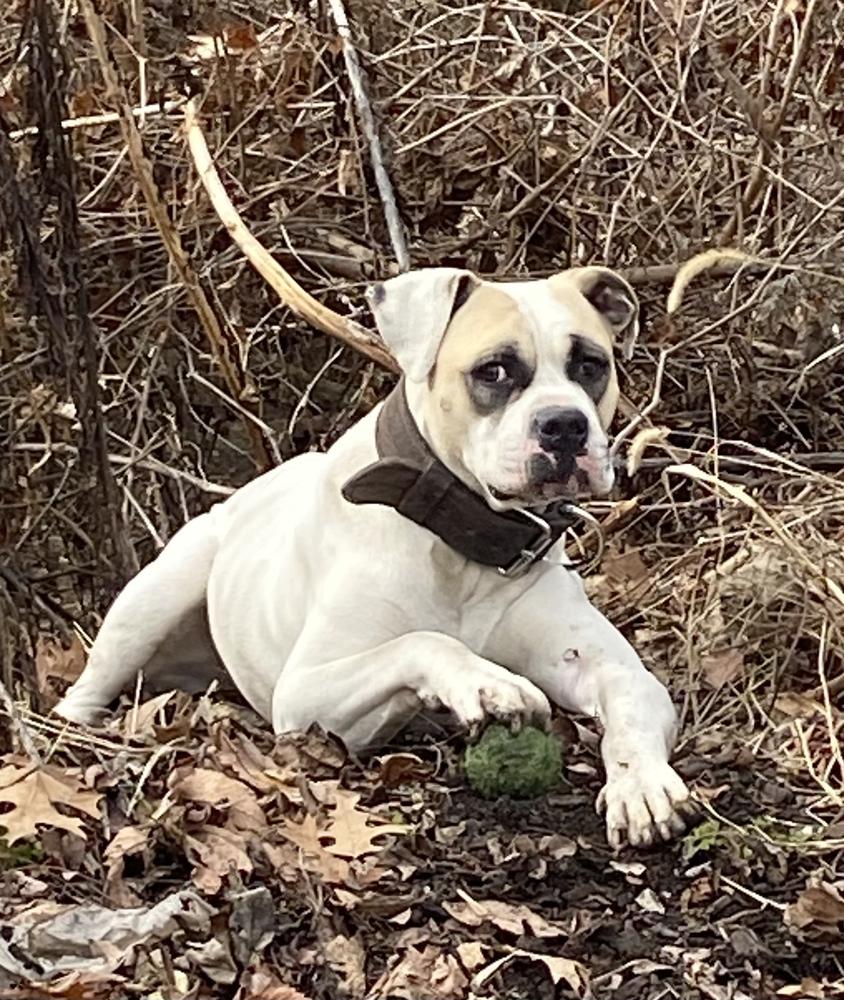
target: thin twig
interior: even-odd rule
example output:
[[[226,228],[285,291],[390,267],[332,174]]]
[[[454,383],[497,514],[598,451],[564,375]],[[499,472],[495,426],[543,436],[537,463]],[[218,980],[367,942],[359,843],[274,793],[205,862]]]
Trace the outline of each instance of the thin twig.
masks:
[[[2,680],[0,680],[0,699],[6,711],[12,731],[26,755],[39,765],[43,763],[42,758],[17,706]]]
[[[234,493],[236,489],[214,483],[185,471],[170,466],[165,463],[151,457],[137,458],[109,453],[108,460],[117,466],[142,468],[152,472],[180,480],[210,495],[226,497]],[[12,445],[12,450],[16,452],[29,452],[49,456],[49,453],[78,455],[79,449],[75,446],[65,442],[53,442],[49,444],[20,442]]]
[[[122,114],[118,112],[105,112],[98,114],[74,117],[62,120],[61,125],[63,129],[67,130],[90,127],[121,122]],[[185,99],[180,99],[158,103],[154,102],[139,106],[130,108],[131,115],[136,118],[143,119],[148,117],[172,113],[184,107]],[[37,136],[39,131],[38,126],[29,126],[24,128],[9,131],[8,137],[12,140],[18,140],[24,137]]]
[[[90,0],[80,0],[89,35],[98,60],[109,100],[116,106],[129,154],[140,188],[170,260],[179,276],[206,336],[213,355],[234,398],[244,402],[246,385],[237,365],[236,352],[228,342],[226,335],[183,246],[180,235],[170,220],[166,206],[160,196],[153,177],[152,167],[144,152],[141,136],[117,73],[111,62],[103,23]],[[252,459],[260,470],[266,470],[274,465],[271,447],[258,427],[251,421],[243,420],[252,448]]]
[[[298,283],[272,256],[249,230],[229,198],[214,165],[199,123],[195,101],[191,99],[185,107],[185,125],[188,144],[200,179],[218,216],[232,238],[258,273],[269,283],[283,303],[318,329],[335,337],[391,371],[398,371],[395,361],[379,339],[360,325],[328,308],[303,289]]]
[[[660,403],[667,353],[663,348],[660,352],[651,400],[629,422],[615,437],[610,450],[610,457],[614,458],[624,442],[644,421],[649,415]]]
[[[808,0],[805,11],[797,45],[790,64],[779,108],[773,121],[763,130],[764,138],[760,143],[755,164],[736,209],[722,229],[717,242],[722,246],[731,243],[741,221],[756,204],[766,176],[765,168],[773,150],[777,138],[785,120],[785,113],[807,50],[811,34],[812,20],[817,0]],[[769,55],[777,50],[776,36],[781,22],[781,2],[772,21],[768,44]],[[763,75],[763,93],[766,88]]]
[[[410,258],[405,238],[403,225],[397,209],[394,191],[386,166],[380,140],[367,93],[364,72],[360,64],[357,51],[353,43],[346,12],[341,0],[328,0],[341,40],[344,59],[360,123],[369,146],[371,162],[394,254],[400,270],[404,272],[410,269]]]

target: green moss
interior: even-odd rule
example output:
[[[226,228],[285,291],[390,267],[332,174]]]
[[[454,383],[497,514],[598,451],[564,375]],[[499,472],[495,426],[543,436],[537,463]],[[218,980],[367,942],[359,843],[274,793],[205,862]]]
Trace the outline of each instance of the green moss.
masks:
[[[3,836],[6,828],[0,827],[0,872],[40,862],[44,856],[44,852],[39,842],[9,845]]]
[[[561,742],[554,736],[529,725],[514,735],[507,727],[495,723],[485,730],[478,742],[466,748],[464,764],[469,784],[477,793],[486,798],[493,798],[506,795],[515,798],[534,798],[547,793],[559,782],[562,763]]]

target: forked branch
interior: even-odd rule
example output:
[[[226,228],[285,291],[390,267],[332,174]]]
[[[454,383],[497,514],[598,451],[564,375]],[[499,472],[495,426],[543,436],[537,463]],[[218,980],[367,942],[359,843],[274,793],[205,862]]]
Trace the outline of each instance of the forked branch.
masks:
[[[391,371],[399,371],[396,362],[380,340],[363,326],[329,308],[308,293],[278,262],[250,231],[228,196],[211,156],[200,124],[195,99],[185,105],[185,128],[189,149],[201,181],[218,216],[233,240],[255,269],[274,290],[283,304],[318,329],[336,338]]]

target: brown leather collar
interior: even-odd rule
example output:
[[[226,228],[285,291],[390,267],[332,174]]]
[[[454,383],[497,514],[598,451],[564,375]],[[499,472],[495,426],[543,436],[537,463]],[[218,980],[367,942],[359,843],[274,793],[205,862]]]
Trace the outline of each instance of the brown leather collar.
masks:
[[[385,401],[376,423],[376,443],[379,459],[351,477],[342,487],[343,498],[354,504],[381,504],[392,507],[405,517],[434,533],[451,548],[469,560],[498,568],[503,575],[510,577],[520,576],[541,559],[575,521],[588,515],[573,504],[564,501],[543,510],[541,515],[528,511],[493,511],[481,496],[467,487],[436,457],[422,436],[410,412],[402,379]]]

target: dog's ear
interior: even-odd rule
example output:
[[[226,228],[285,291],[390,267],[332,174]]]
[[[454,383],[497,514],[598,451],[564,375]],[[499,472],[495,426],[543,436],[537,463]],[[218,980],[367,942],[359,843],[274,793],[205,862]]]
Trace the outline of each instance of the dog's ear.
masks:
[[[570,268],[556,277],[573,283],[607,323],[615,338],[622,337],[623,353],[627,356],[635,342],[638,332],[639,302],[634,290],[626,280],[609,268],[596,266]]]
[[[379,332],[409,380],[416,382],[424,381],[434,365],[441,341],[453,315],[467,299],[478,283],[478,278],[469,271],[453,268],[428,268],[409,272],[371,286],[367,295]]]

